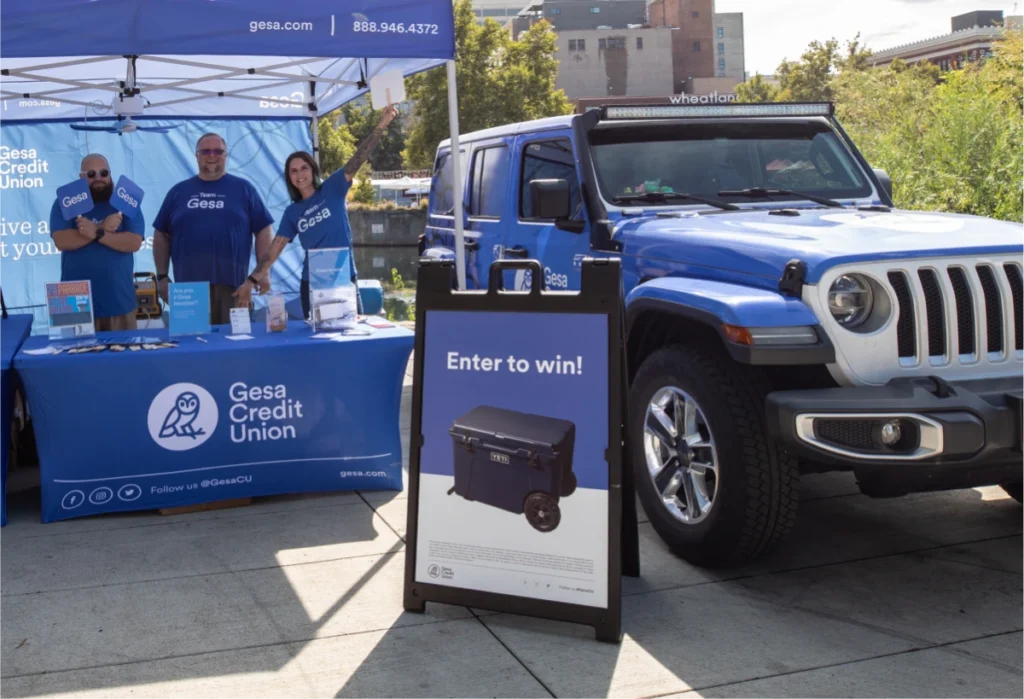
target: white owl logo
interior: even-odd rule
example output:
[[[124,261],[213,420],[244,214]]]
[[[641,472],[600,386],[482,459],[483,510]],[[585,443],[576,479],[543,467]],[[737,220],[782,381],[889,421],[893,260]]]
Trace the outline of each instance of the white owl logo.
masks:
[[[187,391],[180,394],[165,419],[159,433],[160,438],[176,436],[187,437],[195,439],[205,434],[202,428],[196,429],[192,426],[199,414],[200,402],[199,397],[191,391]]]
[[[183,451],[196,448],[211,438],[218,424],[219,412],[216,401],[207,389],[193,383],[178,383],[166,387],[157,394],[150,406],[147,421],[150,434],[156,444],[171,451]]]

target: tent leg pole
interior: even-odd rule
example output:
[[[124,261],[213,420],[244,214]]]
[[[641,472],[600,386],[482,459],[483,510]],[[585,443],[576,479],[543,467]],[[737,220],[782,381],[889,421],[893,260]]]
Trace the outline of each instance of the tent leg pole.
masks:
[[[447,65],[447,85],[452,160],[455,237],[455,249],[456,269],[458,288],[462,290],[467,290],[466,282],[465,255],[463,219],[463,174],[461,168],[459,137],[458,104],[456,78],[456,66],[454,60],[448,60]]]
[[[309,84],[310,102],[309,107],[311,111],[311,135],[313,147],[313,153],[314,161],[319,169],[320,163],[319,134],[318,121],[318,113],[316,109],[316,83],[313,79]]]
[[[311,117],[311,132],[313,148],[313,153],[314,159],[318,167],[320,166],[320,150],[319,145],[318,122],[317,116],[315,115]]]

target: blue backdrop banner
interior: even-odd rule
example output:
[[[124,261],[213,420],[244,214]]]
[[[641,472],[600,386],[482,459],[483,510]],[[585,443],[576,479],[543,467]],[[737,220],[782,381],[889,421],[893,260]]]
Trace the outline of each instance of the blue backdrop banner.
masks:
[[[78,178],[81,160],[88,153],[100,153],[108,159],[113,180],[126,176],[146,193],[141,206],[148,227],[143,246],[135,255],[135,272],[154,271],[152,251],[153,222],[166,193],[173,185],[196,174],[195,143],[206,132],[220,133],[227,141],[229,151],[227,172],[248,179],[256,188],[275,220],[275,231],[285,207],[290,203],[283,175],[283,163],[289,154],[297,150],[312,151],[307,119],[201,120],[149,120],[154,125],[177,126],[166,133],[138,132],[121,134],[75,131],[64,122],[4,123],[0,128],[0,197],[3,203],[0,218],[0,271],[5,301],[9,308],[45,305],[44,284],[60,280],[60,255],[49,234],[49,215],[59,187]],[[297,298],[304,253],[299,243],[287,247],[273,268],[272,287],[286,293],[289,301]],[[45,320],[45,314],[36,313],[37,330]]]

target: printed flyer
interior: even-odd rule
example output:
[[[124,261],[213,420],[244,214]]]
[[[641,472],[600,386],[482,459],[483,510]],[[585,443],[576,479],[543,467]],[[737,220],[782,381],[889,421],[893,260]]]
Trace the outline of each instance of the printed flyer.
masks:
[[[608,606],[608,567],[609,467],[604,455],[608,446],[608,316],[587,314],[427,311],[423,380],[422,429],[415,580],[419,582],[603,608]]]

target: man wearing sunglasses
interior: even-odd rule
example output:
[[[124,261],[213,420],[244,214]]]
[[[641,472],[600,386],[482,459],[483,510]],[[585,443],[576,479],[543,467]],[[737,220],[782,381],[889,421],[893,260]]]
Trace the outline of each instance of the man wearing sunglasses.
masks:
[[[59,203],[56,199],[50,212],[50,232],[56,246],[61,252],[61,281],[90,280],[93,299],[95,327],[97,331],[132,330],[137,328],[136,314],[137,302],[133,279],[134,255],[142,246],[145,227],[141,209],[135,217],[125,217],[110,204],[114,186],[108,162],[103,155],[89,154],[81,162],[80,177],[88,181],[94,209],[70,222],[64,220]]]
[[[235,303],[233,293],[248,277],[254,237],[257,259],[266,253],[273,236],[273,219],[255,187],[245,179],[226,173],[227,147],[223,138],[216,134],[204,134],[195,145],[199,174],[173,186],[166,196],[154,222],[153,252],[160,296],[167,302],[170,266],[173,262],[173,280],[177,282],[208,282],[211,286],[211,324],[230,324],[230,310]]]

